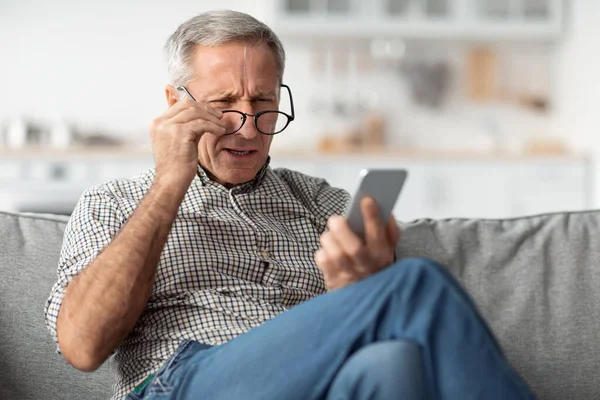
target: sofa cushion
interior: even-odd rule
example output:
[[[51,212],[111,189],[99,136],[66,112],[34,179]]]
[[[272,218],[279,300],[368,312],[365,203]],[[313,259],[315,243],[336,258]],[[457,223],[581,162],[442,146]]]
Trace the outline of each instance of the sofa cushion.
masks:
[[[420,256],[434,259],[446,265],[466,286],[501,342],[510,361],[525,378],[541,399],[597,399],[600,388],[596,368],[600,363],[600,349],[597,337],[600,330],[600,211],[554,214],[503,220],[419,220],[403,225],[403,237],[399,245],[399,253],[405,256]],[[107,364],[93,374],[79,373],[69,366],[54,352],[55,347],[44,325],[43,306],[56,278],[56,267],[66,218],[0,213],[0,236],[3,242],[0,252],[0,305],[0,398],[12,400],[45,399],[107,399],[111,394],[112,374]]]
[[[62,357],[55,353],[56,346],[47,331],[44,318],[44,304],[57,277],[57,263],[66,221],[65,217],[15,214],[0,212],[0,236],[2,243],[0,247],[0,332],[0,399],[13,400],[64,399],[108,399],[112,393],[113,375],[108,364],[92,374],[79,372],[63,361]]]
[[[600,395],[600,383],[598,369],[600,361],[600,211],[561,213],[503,220],[421,220],[406,224],[399,251],[406,256],[421,256],[433,258],[445,264],[469,291],[504,348],[509,359],[541,399],[598,399]]]

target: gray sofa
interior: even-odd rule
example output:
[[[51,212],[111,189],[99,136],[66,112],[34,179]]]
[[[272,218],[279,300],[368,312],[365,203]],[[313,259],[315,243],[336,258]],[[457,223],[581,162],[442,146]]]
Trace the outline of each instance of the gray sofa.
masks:
[[[470,291],[504,347],[508,357],[541,399],[600,399],[600,237],[600,211],[546,215],[506,220],[421,220],[405,224],[400,248],[405,256],[425,256],[445,263]],[[53,399],[106,399],[110,397],[112,378],[109,361],[99,371],[89,374],[78,372],[68,366],[57,354],[44,325],[43,305],[55,280],[57,260],[66,221],[65,217],[0,213],[0,270],[0,400]]]

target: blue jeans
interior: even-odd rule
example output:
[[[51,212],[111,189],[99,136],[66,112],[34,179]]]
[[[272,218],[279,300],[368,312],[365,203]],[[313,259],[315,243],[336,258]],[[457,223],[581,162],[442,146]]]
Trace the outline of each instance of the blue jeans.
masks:
[[[477,311],[471,299],[451,275],[435,262],[421,259],[405,259],[364,280],[305,302],[231,341],[213,348],[194,341],[185,341],[145,388],[138,394],[130,394],[128,398],[153,400],[164,399],[256,400],[363,399],[533,399],[533,395],[521,377],[511,368],[492,333]]]

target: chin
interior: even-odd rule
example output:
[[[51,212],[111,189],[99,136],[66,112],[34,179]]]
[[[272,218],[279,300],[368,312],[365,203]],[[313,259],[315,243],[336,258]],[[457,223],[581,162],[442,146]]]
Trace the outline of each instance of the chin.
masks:
[[[260,154],[253,157],[255,159],[245,160],[229,160],[224,154],[220,154],[219,162],[213,164],[216,173],[213,173],[214,176],[220,183],[228,185],[237,185],[245,183],[254,179],[265,163],[267,158]]]
[[[229,171],[223,175],[222,181],[229,185],[239,185],[251,181],[255,177],[259,170],[250,171],[248,170],[242,170],[240,171]]]

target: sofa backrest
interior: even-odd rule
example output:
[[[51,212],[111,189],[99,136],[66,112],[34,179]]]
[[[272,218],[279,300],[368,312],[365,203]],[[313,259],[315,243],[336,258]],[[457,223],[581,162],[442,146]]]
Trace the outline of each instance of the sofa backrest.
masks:
[[[510,361],[532,387],[540,399],[600,399],[600,393],[600,279],[600,211],[560,213],[502,220],[419,220],[406,225],[399,251],[408,256],[423,256],[435,259],[446,265],[468,290],[501,343]]]
[[[94,373],[79,372],[67,364],[55,351],[56,347],[46,328],[44,318],[44,304],[57,277],[57,264],[66,218],[56,216],[32,216],[0,212],[0,319],[0,399],[6,400],[73,399],[109,399],[112,393],[113,376],[109,362]]]
[[[600,347],[597,339],[600,326],[600,212],[587,212],[554,214],[503,220],[420,220],[404,224],[399,249],[402,255],[432,258],[448,266],[451,272],[466,286],[501,342],[510,361],[525,378],[541,399],[596,399],[600,397],[600,382],[596,368],[600,363]],[[55,346],[46,330],[43,314],[44,303],[56,278],[56,266],[66,220],[62,217],[0,213],[0,306],[0,399],[14,400],[55,399],[106,399],[110,397],[113,375],[109,362],[96,372],[89,374],[79,372],[67,365],[55,351]]]

